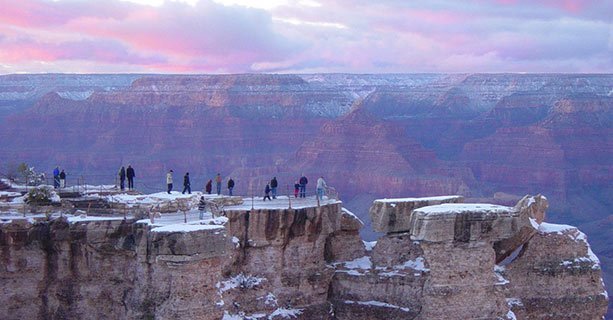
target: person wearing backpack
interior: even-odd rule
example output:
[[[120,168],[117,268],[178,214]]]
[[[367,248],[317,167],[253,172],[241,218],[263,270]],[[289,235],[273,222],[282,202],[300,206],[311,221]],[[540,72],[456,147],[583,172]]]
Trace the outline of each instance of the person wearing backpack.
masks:
[[[276,178],[277,177],[273,177],[273,178],[270,182],[270,186],[272,195],[272,199],[276,199],[277,192],[278,182]]]
[[[235,184],[233,179],[231,178],[230,178],[227,183],[227,187],[229,191],[229,196],[232,196],[233,194],[233,189]]]
[[[300,196],[301,198],[305,198],[306,196],[306,185],[308,184],[308,180],[304,174],[303,174],[299,181],[300,185]]]
[[[182,195],[183,193],[184,195],[187,190],[188,194],[191,194],[191,185],[190,181],[189,172],[186,172],[183,183],[184,189],[183,187]]]

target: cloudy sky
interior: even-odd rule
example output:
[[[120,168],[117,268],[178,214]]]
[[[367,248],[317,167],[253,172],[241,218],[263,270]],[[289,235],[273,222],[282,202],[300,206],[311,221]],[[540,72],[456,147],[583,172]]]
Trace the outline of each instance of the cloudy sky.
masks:
[[[357,73],[451,72],[613,72],[613,0],[340,0],[184,0],[178,1],[148,0],[0,0],[0,74],[23,72],[66,72],[89,73],[139,72],[162,73],[234,73],[257,72],[282,73],[346,72]]]

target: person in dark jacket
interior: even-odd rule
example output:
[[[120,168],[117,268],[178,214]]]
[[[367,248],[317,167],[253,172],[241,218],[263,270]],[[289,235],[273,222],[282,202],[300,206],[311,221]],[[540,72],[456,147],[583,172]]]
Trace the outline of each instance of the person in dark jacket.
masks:
[[[267,199],[271,201],[272,199],[271,200],[269,193],[270,195],[270,186],[268,183],[265,188],[265,197],[264,195],[263,201],[265,201]]]
[[[206,204],[204,196],[201,196],[198,206],[199,214],[199,218],[200,220],[204,219],[204,213],[206,209]]]
[[[308,184],[308,180],[304,174],[303,174],[299,181],[300,187],[300,196],[301,198],[305,198],[306,196],[306,185]]]
[[[119,174],[120,184],[120,189],[122,192],[125,188],[126,171],[124,166],[122,166],[119,171],[118,176]]]
[[[59,175],[60,183],[60,188],[65,188],[66,186],[66,174],[64,170],[62,169]]]
[[[126,170],[126,174],[128,181],[128,188],[129,190],[133,190],[134,188],[134,184],[135,170],[130,166],[132,165],[128,165],[128,167]]]
[[[191,194],[191,185],[190,181],[189,172],[186,172],[183,183],[184,188],[182,192],[184,195],[187,190],[188,194]]]
[[[207,194],[211,194],[212,190],[212,180],[210,179],[207,183],[205,187],[205,191]]]
[[[233,179],[231,178],[230,178],[227,183],[227,187],[229,191],[229,196],[232,196],[233,194],[233,189],[235,184]]]
[[[278,183],[276,177],[273,177],[273,178],[270,183],[271,191],[273,200],[274,199],[276,199]]]

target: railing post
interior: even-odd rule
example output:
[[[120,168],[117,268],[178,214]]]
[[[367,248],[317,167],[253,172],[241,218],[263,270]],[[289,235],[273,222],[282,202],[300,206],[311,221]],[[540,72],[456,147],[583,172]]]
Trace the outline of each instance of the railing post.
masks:
[[[292,209],[291,202],[290,189],[289,184],[285,185],[287,186],[287,193],[289,205],[289,209]]]

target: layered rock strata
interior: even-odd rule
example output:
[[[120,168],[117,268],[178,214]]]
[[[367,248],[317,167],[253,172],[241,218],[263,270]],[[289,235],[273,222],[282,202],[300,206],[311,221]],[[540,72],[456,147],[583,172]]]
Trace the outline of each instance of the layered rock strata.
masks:
[[[406,204],[396,213],[409,218],[406,231],[386,234],[375,243],[363,243],[357,234],[363,223],[336,201],[325,201],[321,206],[290,208],[227,205],[223,209],[225,217],[188,224],[156,224],[147,219],[61,217],[51,221],[16,219],[0,224],[1,270],[0,311],[8,319],[97,319],[102,318],[219,319],[600,319],[606,311],[607,300],[598,259],[591,251],[584,235],[573,227],[543,223],[546,198],[537,196],[524,198],[514,207],[479,204],[448,203],[412,208]],[[414,199],[415,203],[429,201]]]

